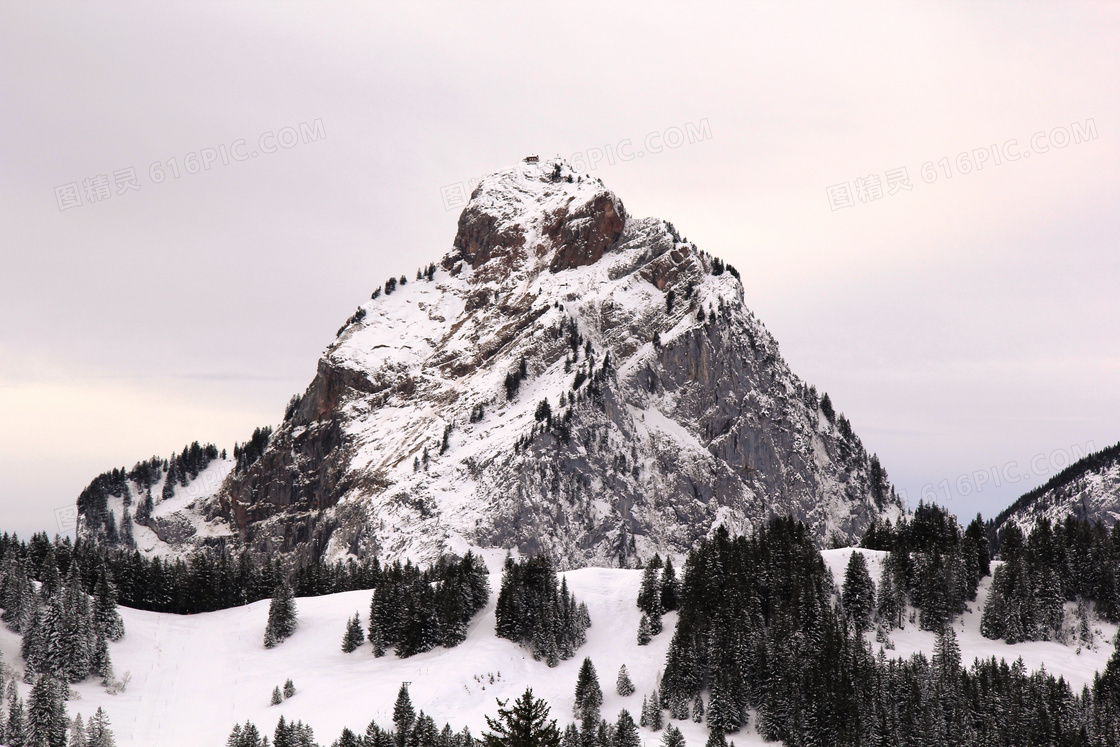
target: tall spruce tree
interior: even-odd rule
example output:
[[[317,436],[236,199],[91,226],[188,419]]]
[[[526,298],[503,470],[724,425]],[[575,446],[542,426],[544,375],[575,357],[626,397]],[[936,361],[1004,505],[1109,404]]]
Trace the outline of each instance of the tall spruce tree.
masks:
[[[575,692],[575,715],[577,719],[582,719],[587,715],[592,715],[595,722],[599,720],[600,709],[603,702],[603,695],[593,663],[589,657],[585,657],[579,670]]]
[[[680,730],[675,726],[671,724],[666,727],[660,743],[662,747],[686,747],[686,742]]]
[[[27,712],[27,734],[29,747],[66,747],[69,724],[64,701],[64,685],[52,677],[44,675],[37,679],[30,693]]]
[[[297,614],[293,588],[285,581],[276,586],[271,601],[265,635],[265,644],[268,648],[269,632],[275,645],[281,642],[293,634],[297,626]]]
[[[620,696],[627,697],[635,692],[635,687],[629,675],[625,663],[620,667],[616,681],[616,693]]]
[[[99,707],[88,723],[86,731],[87,747],[115,747],[115,741],[108,716],[104,709]]]
[[[341,646],[343,652],[347,653],[351,653],[361,646],[365,638],[358,613],[356,613],[348,622]]]
[[[525,693],[508,709],[505,702],[498,700],[499,710],[496,718],[486,717],[489,732],[483,735],[483,744],[487,747],[560,747],[561,737],[555,721],[548,718],[550,710],[546,702],[534,697],[531,689],[526,688]]]
[[[871,617],[875,609],[875,588],[870,576],[866,560],[862,552],[853,550],[847,565],[843,587],[843,603],[845,611],[858,631],[866,630],[870,623]]]
[[[629,712],[625,709],[622,709],[619,714],[615,723],[614,736],[612,747],[640,747],[641,741],[637,726]]]
[[[395,730],[397,747],[405,747],[410,733],[416,718],[416,714],[406,684],[401,684],[393,711],[393,721]]]

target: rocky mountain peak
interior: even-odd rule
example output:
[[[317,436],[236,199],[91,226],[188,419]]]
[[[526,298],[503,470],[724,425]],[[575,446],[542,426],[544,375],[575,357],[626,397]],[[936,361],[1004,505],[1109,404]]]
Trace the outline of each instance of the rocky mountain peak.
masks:
[[[526,162],[484,178],[478,186],[460,217],[453,252],[443,260],[443,267],[455,274],[463,264],[477,271],[475,281],[499,280],[525,272],[533,274],[544,269],[555,272],[595,263],[618,242],[626,223],[626,213],[621,201],[598,180],[575,173],[565,161],[558,158],[543,162]]]
[[[629,218],[620,200],[598,180],[575,173],[561,160],[519,164],[483,179],[461,216],[451,253],[408,278],[389,278],[348,320],[321,358],[315,378],[276,428],[216,486],[193,500],[154,506],[152,515],[183,530],[173,536],[138,523],[134,537],[143,550],[167,553],[204,545],[233,544],[293,559],[371,555],[429,561],[444,552],[486,547],[550,553],[567,566],[629,564],[655,553],[682,553],[719,526],[746,532],[777,513],[802,519],[820,539],[855,540],[874,519],[898,516],[901,506],[879,464],[868,454],[847,420],[788,369],[772,336],[744,304],[743,285],[735,268],[684,241],[668,221]],[[101,536],[115,504],[106,499],[107,510],[86,519],[90,536]]]

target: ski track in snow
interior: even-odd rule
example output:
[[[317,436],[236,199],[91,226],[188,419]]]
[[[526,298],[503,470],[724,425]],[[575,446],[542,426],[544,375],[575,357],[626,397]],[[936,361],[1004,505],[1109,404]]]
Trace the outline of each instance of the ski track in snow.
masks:
[[[604,693],[603,716],[613,721],[624,707],[638,720],[643,696],[651,692],[663,666],[677,614],[666,614],[664,631],[646,648],[635,644],[640,613],[635,605],[642,571],[589,568],[563,574],[578,599],[587,603],[592,620],[587,643],[570,659],[551,670],[517,645],[494,636],[494,609],[501,573],[491,574],[491,602],[472,620],[466,641],[453,649],[440,648],[408,659],[372,657],[369,642],[350,655],[340,651],[346,621],[357,611],[367,620],[370,591],[357,591],[297,600],[300,626],[295,635],[270,651],[262,643],[269,601],[217,612],[185,616],[121,609],[127,632],[123,640],[109,645],[118,677],[129,670],[133,678],[126,692],[110,696],[93,680],[74,686],[81,696],[66,703],[69,717],[79,712],[87,718],[101,705],[108,711],[119,747],[221,747],[234,723],[250,720],[270,737],[280,716],[312,724],[318,742],[328,746],[346,726],[361,733],[371,719],[391,726],[391,712],[400,683],[409,680],[414,706],[457,730],[467,725],[477,737],[485,731],[485,716],[497,713],[495,698],[517,698],[527,686],[547,700],[561,728],[572,720],[573,693],[582,657],[592,657]],[[991,578],[984,580],[976,604],[955,624],[965,666],[977,657],[1022,658],[1030,671],[1044,665],[1049,672],[1064,675],[1076,693],[1107,663],[1116,627],[1098,623],[1099,637],[1095,652],[1049,641],[1012,645],[979,636],[980,612]],[[935,636],[909,624],[891,635],[896,647],[887,657],[904,657],[921,650],[929,657]],[[852,549],[825,551],[824,558],[839,586]],[[6,662],[19,666],[19,637],[0,627],[0,646]],[[614,693],[615,680],[621,664],[626,664],[638,692],[624,699]],[[677,721],[689,745],[702,745],[708,736],[704,725]],[[297,694],[279,706],[269,706],[271,691],[292,677]],[[762,744],[752,721],[748,728],[729,737],[738,744]],[[864,550],[873,579],[877,581],[884,553]],[[644,745],[658,745],[662,733],[641,729]],[[492,552],[487,559],[497,569],[502,559]],[[21,696],[27,696],[29,686],[20,682]]]

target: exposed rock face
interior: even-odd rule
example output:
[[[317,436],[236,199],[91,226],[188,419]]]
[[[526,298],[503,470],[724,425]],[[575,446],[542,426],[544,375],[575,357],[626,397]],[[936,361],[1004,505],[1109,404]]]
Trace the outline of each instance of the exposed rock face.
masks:
[[[1016,523],[1027,534],[1038,519],[1043,518],[1059,525],[1068,515],[1110,527],[1120,519],[1120,443],[1082,458],[1055,476],[1045,484],[1025,494],[995,519],[995,526],[1000,527],[1007,523]]]
[[[229,474],[219,491],[194,506],[212,522],[227,521],[238,540],[262,552],[288,554],[297,559],[367,553],[424,560],[472,546],[552,552],[569,565],[625,563],[654,552],[682,552],[721,523],[745,531],[774,514],[794,513],[822,537],[857,538],[873,519],[900,513],[895,493],[841,415],[831,420],[820,409],[817,394],[790,372],[770,335],[745,306],[738,274],[681,239],[669,223],[629,218],[620,200],[597,180],[575,174],[561,161],[521,165],[484,179],[461,216],[453,248],[432,278],[411,281],[366,303],[326,351],[311,386],[250,469]]]

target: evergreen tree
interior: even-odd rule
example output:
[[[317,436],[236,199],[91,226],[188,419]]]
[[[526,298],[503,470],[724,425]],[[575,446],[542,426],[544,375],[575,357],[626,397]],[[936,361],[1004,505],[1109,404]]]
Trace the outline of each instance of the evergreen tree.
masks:
[[[297,615],[293,589],[286,581],[275,587],[270,606],[265,638],[268,648],[268,634],[271,630],[274,645],[279,643],[294,633],[297,626]]]
[[[283,695],[285,699],[293,697],[296,692],[293,681],[289,677],[286,681],[283,688]]]
[[[348,623],[342,643],[342,651],[346,653],[351,653],[361,646],[365,638],[358,613],[355,614]]]
[[[655,688],[648,702],[647,726],[653,731],[658,731],[662,729],[664,725],[664,720],[662,711],[660,694],[657,688]]]
[[[652,641],[651,626],[649,618],[646,614],[643,614],[640,620],[637,635],[637,641],[638,645],[643,646],[647,645]]]
[[[370,627],[368,633],[372,648],[373,655],[378,658],[385,656],[386,649],[381,622],[378,618],[371,617]]]
[[[8,684],[8,715],[6,727],[6,736],[8,747],[28,747],[28,726],[23,701],[19,698],[15,680]]]
[[[961,664],[961,653],[954,629],[951,625],[946,625],[936,634],[932,663],[933,676],[945,687],[955,686]]]
[[[636,606],[647,615],[652,614],[655,597],[660,604],[661,593],[660,574],[660,563],[656,567],[652,562],[644,568]]]
[[[63,684],[51,677],[45,675],[39,677],[32,688],[29,698],[27,716],[27,731],[29,747],[66,747],[69,724],[65,709]]]
[[[686,747],[685,739],[679,729],[675,726],[671,724],[665,727],[665,731],[661,740],[661,747]]]
[[[693,701],[692,708],[692,718],[695,723],[703,723],[705,713],[704,702],[700,693],[697,693]]]
[[[88,747],[115,747],[115,741],[108,716],[103,708],[99,707],[93,716],[90,717],[86,732],[87,743]]]
[[[575,692],[575,717],[581,719],[586,715],[592,714],[595,721],[599,720],[600,707],[603,701],[603,695],[597,678],[597,674],[590,658],[584,658],[579,671]]]
[[[270,705],[278,705],[282,703],[283,699],[280,687],[276,686],[272,692],[271,696]]]
[[[884,562],[881,572],[877,596],[877,615],[880,622],[888,631],[899,627],[902,610],[902,606],[893,582],[893,573],[888,562]]]
[[[846,568],[843,590],[843,602],[845,611],[857,629],[860,633],[868,627],[872,614],[875,609],[875,588],[870,576],[864,554],[858,551],[853,551]]]
[[[560,733],[554,720],[548,720],[549,706],[542,700],[534,697],[531,689],[526,689],[525,693],[510,708],[506,708],[506,702],[498,701],[499,707],[497,718],[485,717],[490,731],[482,736],[485,747],[560,747]]]
[[[626,709],[622,709],[617,718],[614,731],[614,738],[612,747],[640,747],[641,741],[637,727],[634,722],[632,717]]]
[[[334,744],[338,747],[363,747],[362,742],[349,728],[344,728],[340,737]]]
[[[630,678],[625,663],[620,667],[616,681],[616,693],[621,696],[625,697],[635,693],[635,688]]]
[[[724,733],[715,729],[710,729],[709,736],[705,744],[705,747],[729,747]]]
[[[395,729],[397,747],[405,747],[411,730],[416,718],[416,714],[411,702],[410,696],[406,685],[402,684],[399,690],[393,713],[393,721]]]
[[[70,726],[70,736],[69,747],[88,747],[87,735],[85,723],[80,713],[75,716]]]
[[[661,579],[661,598],[662,606],[665,611],[675,611],[678,607],[678,598],[680,587],[672,562],[671,557],[667,557],[664,564]]]
[[[119,641],[124,635],[124,629],[123,622],[117,610],[117,589],[113,582],[111,572],[105,564],[101,563],[98,570],[98,575],[94,593],[95,597],[95,617],[101,634],[112,641]]]

